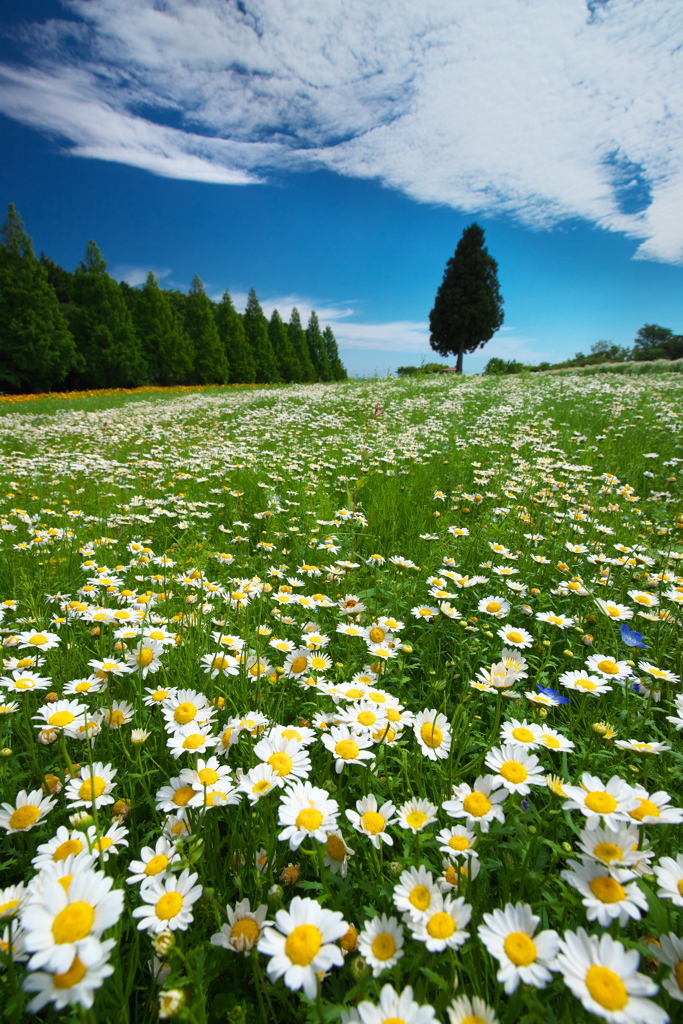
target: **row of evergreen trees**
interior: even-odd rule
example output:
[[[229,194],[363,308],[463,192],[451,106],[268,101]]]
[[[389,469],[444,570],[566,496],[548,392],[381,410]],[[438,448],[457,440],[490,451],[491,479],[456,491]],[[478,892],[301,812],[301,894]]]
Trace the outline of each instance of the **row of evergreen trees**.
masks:
[[[3,228],[0,249],[0,392],[17,393],[146,385],[307,382],[344,380],[347,376],[330,326],[321,331],[315,311],[304,330],[296,307],[285,324],[276,309],[268,321],[252,288],[244,314],[237,313],[227,290],[219,303],[211,301],[197,275],[188,293],[162,289],[151,271],[142,289],[116,282],[107,272],[107,264],[94,241],[89,241],[83,261],[72,274],[42,254],[38,260],[20,216],[11,203]]]

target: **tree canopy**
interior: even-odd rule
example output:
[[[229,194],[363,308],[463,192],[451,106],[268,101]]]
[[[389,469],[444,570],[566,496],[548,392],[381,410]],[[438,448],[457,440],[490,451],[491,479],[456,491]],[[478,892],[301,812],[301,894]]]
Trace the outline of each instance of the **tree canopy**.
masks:
[[[484,245],[484,230],[474,222],[464,230],[453,255],[447,263],[442,282],[437,291],[433,307],[429,315],[431,347],[442,356],[457,355],[457,371],[462,372],[463,354],[473,352],[485,344],[502,325],[504,316],[497,274],[497,264]]]

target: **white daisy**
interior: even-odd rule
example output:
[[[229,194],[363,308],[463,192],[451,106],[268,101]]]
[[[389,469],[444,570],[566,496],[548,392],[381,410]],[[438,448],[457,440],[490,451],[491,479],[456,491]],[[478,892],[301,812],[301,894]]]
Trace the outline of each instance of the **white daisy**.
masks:
[[[246,955],[258,942],[264,927],[272,925],[272,921],[266,920],[268,909],[266,905],[261,905],[252,912],[249,899],[244,899],[233,908],[229,904],[226,908],[228,923],[221,926],[220,931],[212,935],[210,939],[211,944]]]
[[[278,837],[282,841],[288,841],[291,850],[296,851],[303,841],[309,837],[325,844],[328,833],[336,829],[336,822],[339,812],[338,803],[331,799],[326,791],[307,782],[296,782],[285,789],[279,809],[279,824],[285,827]]]
[[[192,906],[202,893],[202,885],[195,885],[198,876],[186,869],[177,877],[167,876],[161,879],[155,879],[146,887],[140,889],[140,896],[146,904],[133,910],[132,917],[140,919],[137,928],[141,930],[146,930],[151,934],[157,934],[165,930],[186,930],[193,920]]]
[[[334,966],[341,966],[343,962],[341,949],[335,944],[348,930],[348,924],[344,921],[341,913],[321,908],[316,900],[295,896],[288,910],[278,910],[275,919],[275,927],[265,927],[258,943],[258,951],[271,958],[266,971],[273,981],[283,976],[286,987],[296,991],[302,988],[309,999],[314,999],[317,992],[319,972],[324,973]]]
[[[377,799],[369,793],[356,803],[356,810],[346,809],[344,814],[358,832],[368,836],[375,848],[379,850],[381,841],[392,847],[393,839],[386,831],[387,827],[395,821],[396,808],[393,803],[388,801],[378,808]]]
[[[530,904],[507,903],[504,910],[497,909],[483,915],[484,924],[479,927],[478,936],[490,954],[498,960],[500,965],[496,976],[507,994],[514,993],[520,982],[544,989],[550,980],[559,944],[559,937],[555,931],[547,930],[535,934],[540,918],[532,913]]]
[[[495,819],[504,824],[505,817],[502,809],[499,805],[508,797],[507,789],[494,787],[494,779],[492,775],[478,776],[472,787],[467,782],[453,787],[452,799],[442,802],[442,809],[450,816],[454,818],[464,818],[467,827],[472,828],[477,822],[482,832],[488,832],[491,822]]]
[[[383,914],[367,921],[358,936],[358,949],[361,955],[372,969],[373,977],[378,978],[383,971],[394,966],[403,955],[403,929],[397,918]]]

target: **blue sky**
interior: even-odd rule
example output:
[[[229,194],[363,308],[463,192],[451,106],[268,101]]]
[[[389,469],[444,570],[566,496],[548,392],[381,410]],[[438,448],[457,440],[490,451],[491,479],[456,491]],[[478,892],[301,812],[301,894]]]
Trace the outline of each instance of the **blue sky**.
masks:
[[[0,204],[16,203],[37,246],[68,269],[76,266],[90,237],[98,242],[114,275],[138,284],[152,268],[165,286],[186,288],[198,272],[212,296],[229,287],[238,307],[254,285],[265,309],[316,311],[334,330],[350,373],[369,374],[432,358],[427,321],[437,286],[464,227],[476,219],[485,229],[488,249],[497,260],[505,310],[505,326],[480,353],[466,358],[465,369],[477,373],[492,354],[532,362],[567,357],[603,338],[627,346],[645,321],[683,330],[683,6],[675,0],[440,0],[421,5],[389,0],[380,8],[366,0],[163,0],[5,0],[0,15]]]

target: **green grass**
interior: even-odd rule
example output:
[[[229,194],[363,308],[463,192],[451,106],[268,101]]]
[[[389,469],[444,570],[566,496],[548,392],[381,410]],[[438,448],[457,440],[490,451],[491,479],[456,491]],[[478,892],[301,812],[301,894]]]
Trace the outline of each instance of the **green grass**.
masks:
[[[378,914],[402,919],[393,897],[402,872],[423,865],[435,881],[445,873],[437,833],[460,823],[442,810],[453,789],[491,771],[485,758],[501,744],[500,728],[514,716],[536,728],[550,726],[575,746],[565,754],[542,746],[533,751],[544,771],[577,786],[585,772],[670,794],[672,807],[683,806],[680,735],[672,721],[679,681],[656,680],[638,665],[646,661],[679,678],[683,665],[675,587],[683,587],[680,414],[683,385],[676,376],[592,374],[378,380],[331,386],[210,390],[194,393],[42,399],[0,410],[0,600],[10,602],[0,624],[5,659],[33,653],[11,639],[22,631],[55,632],[60,641],[35,671],[49,680],[45,688],[12,693],[12,668],[4,667],[5,700],[18,709],[0,716],[0,793],[7,804],[55,776],[63,787],[46,817],[27,830],[2,829],[0,885],[33,884],[35,851],[65,826],[86,842],[106,833],[120,804],[74,808],[67,799],[70,763],[112,765],[114,801],[128,801],[130,812],[114,820],[129,844],[87,870],[104,872],[124,895],[123,910],[104,938],[115,939],[111,973],[97,989],[95,1005],[41,1010],[45,1021],[156,1020],[161,991],[148,967],[154,945],[132,914],[142,903],[139,884],[127,885],[128,865],[162,836],[166,814],[158,809],[157,791],[197,763],[191,752],[172,758],[161,708],[144,705],[145,690],[159,685],[202,694],[212,703],[214,736],[258,712],[272,725],[313,728],[309,781],[336,803],[338,830],[352,852],[345,877],[324,865],[325,845],[309,838],[296,850],[278,838],[281,789],[256,802],[189,811],[175,869],[195,873],[202,888],[187,929],[174,930],[161,989],[186,993],[177,1018],[190,1021],[352,1021],[359,1002],[378,1003],[382,986],[413,987],[414,999],[444,1021],[455,995],[482,996],[502,1024],[561,1024],[598,1020],[569,991],[559,970],[543,990],[522,984],[509,996],[495,977],[498,965],[477,934],[485,915],[510,903],[529,903],[544,929],[609,934],[641,956],[641,968],[660,987],[652,1001],[676,1019],[677,1003],[663,986],[671,970],[651,959],[644,937],[681,932],[681,908],[663,893],[653,868],[680,848],[680,825],[641,824],[640,846],[646,854],[633,883],[648,901],[640,919],[605,927],[587,920],[581,894],[562,873],[576,857],[585,818],[544,785],[505,798],[505,820],[476,833],[476,871],[449,890],[469,908],[468,940],[460,947],[432,953],[403,922],[403,957],[376,979],[357,949],[328,972],[315,999],[266,976],[270,957],[253,949],[246,956],[209,943],[240,899],[268,907],[268,920],[299,896],[335,912],[361,933]],[[302,643],[302,628],[313,621],[328,638],[329,669],[316,675],[339,690],[374,663],[381,668],[373,685],[412,713],[444,714],[452,747],[444,758],[428,759],[409,724],[390,742],[374,743],[375,766],[348,764],[338,776],[320,728],[353,703],[281,673],[287,656],[269,645],[271,637]],[[177,636],[145,679],[140,666],[82,698],[90,713],[111,712],[118,701],[130,705],[133,718],[115,730],[103,724],[93,743],[39,734],[35,719],[51,694],[70,701],[69,683],[90,677],[92,659],[133,659],[139,638],[156,625]],[[344,814],[370,793],[380,804],[426,798],[438,807],[437,820],[418,833],[390,824],[392,843],[377,850]],[[500,627],[528,630],[527,677],[514,683],[515,700],[469,685],[501,657]],[[596,653],[630,663],[641,692],[617,682],[597,698],[558,682]],[[270,663],[260,680],[240,664],[238,674],[210,679],[200,658],[221,653],[214,632],[241,637],[245,652]],[[394,639],[397,656],[379,662],[361,639],[336,632],[344,621],[370,627],[383,615],[405,623]],[[23,1018],[35,972],[6,956],[0,994],[9,1021]],[[219,760],[231,769],[232,783],[259,763],[256,737],[246,727]],[[114,627],[89,618],[98,607],[147,611],[138,638],[114,637]],[[645,650],[628,648],[598,600],[622,604],[635,613],[627,625],[643,634]],[[666,743],[668,750],[648,756],[617,747],[616,739]],[[539,683],[571,699],[547,708],[526,697]],[[447,617],[426,581],[440,577],[460,618]],[[478,607],[486,596],[505,598],[511,608],[500,621]],[[309,598],[309,606],[274,601],[280,586]],[[365,606],[356,618],[343,615],[339,605],[352,594]],[[546,611],[575,620],[566,630],[536,617]],[[120,581],[108,590],[90,583],[100,568]],[[495,568],[511,568],[523,592],[512,591]],[[586,596],[557,593],[571,579],[581,579]],[[232,607],[231,594],[252,586],[246,607]],[[487,579],[467,588],[443,572]],[[659,597],[649,612],[628,591]],[[149,733],[141,746],[130,742],[133,728]],[[436,608],[435,618],[415,617],[420,605]],[[69,817],[85,810],[88,819],[73,826]],[[322,593],[332,605],[310,603]],[[153,562],[165,554],[174,566]]]

